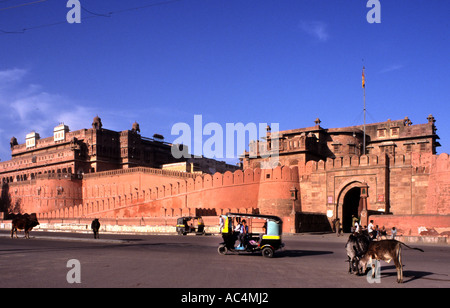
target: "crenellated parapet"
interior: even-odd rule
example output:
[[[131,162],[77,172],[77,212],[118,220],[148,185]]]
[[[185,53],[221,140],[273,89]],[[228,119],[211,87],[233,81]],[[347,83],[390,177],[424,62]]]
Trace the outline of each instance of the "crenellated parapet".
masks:
[[[279,207],[283,213],[289,214],[292,209],[292,203],[290,195],[290,189],[295,186],[298,191],[298,167],[279,166],[274,169],[250,169],[221,173],[196,175],[188,174],[178,177],[170,177],[166,174],[151,172],[142,168],[133,168],[123,172],[106,172],[86,177],[83,181],[83,203],[66,209],[57,208],[43,215],[50,218],[68,217],[119,217],[123,218],[139,216],[149,217],[183,215],[193,215],[197,213],[218,214],[229,211],[234,211],[250,213],[259,212],[278,214]]]
[[[300,176],[307,176],[313,173],[318,172],[330,171],[355,168],[364,168],[387,167],[391,168],[400,167],[413,167],[414,172],[429,173],[432,165],[438,156],[430,154],[420,153],[407,153],[409,154],[387,155],[389,154],[379,155],[365,155],[361,156],[351,155],[334,158],[329,158],[325,161],[321,160],[317,162],[312,160],[305,163],[299,163],[298,168]],[[444,158],[440,158],[440,160],[444,160]]]

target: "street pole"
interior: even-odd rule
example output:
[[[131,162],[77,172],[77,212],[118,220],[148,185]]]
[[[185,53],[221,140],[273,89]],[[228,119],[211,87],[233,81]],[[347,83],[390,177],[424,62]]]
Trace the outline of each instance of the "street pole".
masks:
[[[363,155],[366,155],[366,100],[365,81],[365,68],[363,65],[363,88],[364,106],[364,117],[363,136]]]

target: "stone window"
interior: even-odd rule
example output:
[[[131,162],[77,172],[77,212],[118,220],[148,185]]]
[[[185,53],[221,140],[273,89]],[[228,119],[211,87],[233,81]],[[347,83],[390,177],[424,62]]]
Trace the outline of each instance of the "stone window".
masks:
[[[414,148],[415,143],[413,142],[406,142],[404,143],[405,151],[408,152],[412,152]]]
[[[387,137],[386,136],[386,129],[378,129],[377,132],[377,136],[381,138]]]
[[[391,136],[394,137],[398,137],[399,135],[399,127],[393,127],[389,130],[391,130]]]
[[[427,151],[427,144],[430,142],[426,140],[422,140],[417,142],[419,145],[420,143],[420,151],[423,152]]]
[[[384,146],[380,146],[380,152],[383,153],[393,155],[395,154],[395,146],[393,145],[388,145]]]
[[[63,191],[64,191],[63,187],[59,186],[55,189],[57,190],[57,195],[62,195]]]
[[[354,144],[348,144],[349,148],[349,154],[356,154],[356,145]]]
[[[421,152],[426,151],[426,143],[421,143],[420,146],[420,150]]]
[[[333,151],[336,155],[336,153],[340,153],[341,149],[341,144],[337,143],[333,144],[332,143],[333,149]]]

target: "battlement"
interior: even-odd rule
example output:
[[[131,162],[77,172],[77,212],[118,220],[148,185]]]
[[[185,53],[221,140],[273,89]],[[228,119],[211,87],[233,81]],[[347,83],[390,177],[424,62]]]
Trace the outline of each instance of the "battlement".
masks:
[[[213,175],[206,174],[201,176],[197,176],[194,180],[187,180],[188,187],[194,190],[206,188],[225,186],[268,182],[283,181],[298,181],[298,167],[279,166],[277,168],[271,169],[250,168],[243,171],[238,169],[234,173],[229,171],[223,173],[216,173]]]
[[[440,164],[448,168],[448,154],[442,154],[438,156],[427,153],[407,153],[409,154],[387,155],[389,154],[377,155],[367,155],[359,156],[353,155],[340,157],[334,158],[336,159],[329,158],[325,161],[309,161],[305,163],[300,162],[298,165],[300,175],[309,175],[316,172],[330,171],[337,170],[354,168],[381,167],[387,167],[391,168],[396,167],[412,167],[415,172],[420,172],[429,173],[432,166],[433,162],[439,160]]]
[[[146,167],[134,167],[136,168],[121,169],[92,173],[82,175],[84,179],[102,178],[105,177],[117,176],[125,174],[138,173],[150,174],[171,177],[189,178],[193,178],[196,176],[195,174],[177,171],[159,169]]]
[[[96,197],[100,198],[104,197],[104,191],[109,191],[109,195],[118,194],[132,194],[132,192],[151,192],[151,199],[157,199],[163,197],[196,191],[204,189],[216,188],[227,186],[251,184],[265,182],[274,182],[283,181],[298,182],[298,167],[279,166],[274,169],[262,169],[258,168],[254,169],[238,170],[234,172],[228,171],[224,173],[206,174],[195,174],[140,167],[120,170],[101,172],[93,174],[88,174],[84,176],[86,188],[86,194],[83,198],[89,198]],[[141,181],[137,181],[133,183],[128,181],[105,181],[109,178],[115,176],[132,175],[137,173],[141,173],[143,177]],[[144,183],[148,182],[144,179],[152,175],[168,177],[166,181],[156,180],[159,185],[151,185],[156,181],[148,181],[149,185]],[[109,189],[105,188],[109,185]]]
[[[255,212],[259,207],[259,197],[266,195],[276,199],[285,200],[289,210],[293,207],[290,198],[290,190],[298,181],[298,167],[280,167],[273,169],[250,169],[231,172],[197,175],[189,174],[185,177],[171,178],[165,176],[169,173],[179,175],[179,172],[157,172],[149,168],[134,168],[125,170],[111,171],[89,175],[84,178],[82,204],[61,208],[55,208],[41,215],[46,218],[91,217],[132,217],[136,216],[151,217],[191,214],[199,212],[215,213],[224,212],[232,210],[244,212]],[[270,185],[262,188],[263,183]],[[114,176],[120,179],[110,179]]]
[[[441,153],[443,154],[433,156],[432,172],[446,172],[450,171],[450,155],[445,153]]]

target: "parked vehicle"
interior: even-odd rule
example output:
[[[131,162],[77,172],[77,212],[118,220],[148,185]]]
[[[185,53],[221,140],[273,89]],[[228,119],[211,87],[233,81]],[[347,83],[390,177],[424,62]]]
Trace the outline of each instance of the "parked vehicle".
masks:
[[[218,253],[225,256],[228,252],[236,253],[247,252],[247,253],[260,252],[265,257],[272,258],[275,252],[285,246],[282,242],[282,220],[278,216],[235,213],[228,213],[225,215],[221,215],[222,224],[222,234],[223,242],[219,244]],[[265,221],[261,229],[262,233],[255,233],[249,232],[245,234],[241,245],[236,245],[240,232],[235,230],[234,222],[240,223],[248,219],[249,225],[253,225],[252,221],[256,219],[261,219]]]
[[[177,223],[176,230],[179,235],[186,235],[189,233],[194,233],[197,235],[204,235],[205,233],[205,226],[203,220],[201,216],[187,216],[185,217],[181,217],[177,219]]]

